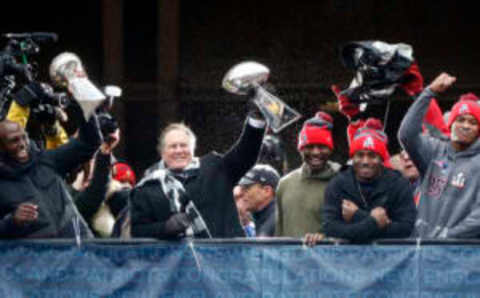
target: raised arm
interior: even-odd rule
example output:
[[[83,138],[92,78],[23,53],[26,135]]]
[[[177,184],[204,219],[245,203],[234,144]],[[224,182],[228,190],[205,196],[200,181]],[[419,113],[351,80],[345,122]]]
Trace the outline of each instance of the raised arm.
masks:
[[[95,158],[95,166],[91,183],[82,193],[80,193],[75,202],[79,211],[86,221],[90,223],[91,218],[96,212],[104,200],[106,196],[109,182],[111,178],[110,172],[111,170],[112,151],[117,145],[120,140],[120,133],[118,128],[114,133],[110,134],[110,138],[102,143],[101,147]]]
[[[432,99],[436,93],[440,93],[446,90],[455,82],[455,78],[445,73],[442,73],[423,91],[409,109],[401,123],[398,135],[398,139],[413,161],[421,173],[425,173],[434,151],[437,147],[439,140],[428,137],[422,135],[422,122]]]
[[[223,157],[226,167],[230,169],[231,177],[234,183],[238,182],[241,178],[249,169],[253,167],[257,160],[260,150],[265,130],[265,121],[248,117],[243,129],[242,133],[239,139],[236,143]]]
[[[44,153],[48,158],[49,161],[59,174],[63,176],[72,170],[77,166],[91,159],[101,144],[102,139],[96,116],[92,116],[88,122],[84,121],[81,121],[79,133],[79,137],[76,139],[72,139],[67,143],[65,145],[61,146],[54,150],[49,150]]]

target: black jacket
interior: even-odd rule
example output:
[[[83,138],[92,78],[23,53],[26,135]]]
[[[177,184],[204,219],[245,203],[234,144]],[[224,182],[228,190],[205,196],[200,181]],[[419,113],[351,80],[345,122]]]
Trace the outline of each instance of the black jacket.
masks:
[[[229,152],[222,156],[216,153],[210,153],[200,159],[200,166],[198,174],[184,182],[187,197],[192,200],[203,217],[213,238],[244,237],[245,234],[241,226],[233,196],[233,188],[244,174],[255,164],[261,146],[264,130],[245,125],[244,130],[238,142]],[[173,213],[170,210],[169,200],[164,196],[159,180],[152,180],[133,190],[131,194],[131,220],[133,237],[151,237],[163,239],[169,238],[164,229],[165,223]]]
[[[71,198],[64,181],[65,175],[80,164],[89,160],[100,145],[101,139],[96,118],[92,117],[89,123],[85,122],[81,125],[79,138],[71,140],[66,144],[54,150],[41,151],[30,145],[30,162],[19,164],[5,156],[0,157],[0,238],[69,238],[75,236],[74,224],[75,218],[79,218],[79,226],[82,236],[88,237],[92,235],[83,219],[79,214]],[[37,220],[22,227],[17,227],[13,221],[13,214],[20,203],[31,202],[38,205],[39,216]]]
[[[377,178],[371,184],[372,190],[368,195],[363,194],[365,201],[359,191],[359,185],[354,174],[353,168],[350,167],[341,172],[330,181],[325,191],[324,222],[324,230],[327,236],[331,237],[347,239],[353,242],[367,242],[375,239],[386,238],[404,238],[409,237],[412,231],[416,215],[416,210],[413,198],[413,194],[408,182],[399,172],[385,168],[381,176]],[[381,207],[385,208],[392,223],[382,230],[378,227],[374,218],[370,215],[370,211],[376,207]],[[342,202],[343,198],[349,200],[355,203],[359,208],[355,213],[350,223],[345,222],[342,216]]]
[[[275,227],[276,207],[276,203],[274,198],[263,210],[261,210],[252,214],[254,219],[255,225],[256,237],[273,237],[275,234]]]

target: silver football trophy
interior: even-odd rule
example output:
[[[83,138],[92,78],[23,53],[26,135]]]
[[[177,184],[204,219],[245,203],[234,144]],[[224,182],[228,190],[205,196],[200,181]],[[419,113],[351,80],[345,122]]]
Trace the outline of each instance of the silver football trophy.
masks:
[[[265,66],[259,63],[252,61],[246,61],[233,66],[226,74],[223,79],[222,84],[223,88],[232,93],[240,95],[246,95],[253,90],[256,93],[252,101],[256,104],[274,133],[277,133],[292,123],[298,120],[301,116],[299,113],[289,106],[279,98],[264,89],[261,85],[267,81],[271,71]]]
[[[56,56],[51,62],[49,70],[50,77],[53,83],[60,87],[66,87],[77,101],[81,107],[86,120],[90,116],[106,97],[88,78],[81,61],[77,55],[69,52],[65,52]]]

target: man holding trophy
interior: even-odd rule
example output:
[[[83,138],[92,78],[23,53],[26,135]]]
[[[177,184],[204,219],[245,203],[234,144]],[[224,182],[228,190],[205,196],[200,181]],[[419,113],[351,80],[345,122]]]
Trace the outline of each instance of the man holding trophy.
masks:
[[[268,69],[258,63],[250,62],[234,66],[226,75],[223,81],[223,87],[234,94],[250,94],[249,105],[249,113],[239,140],[226,154],[211,153],[199,158],[195,156],[196,137],[189,127],[181,123],[170,124],[160,134],[158,150],[162,159],[148,169],[145,176],[131,193],[131,220],[133,237],[152,237],[162,239],[172,239],[190,236],[200,238],[217,238],[244,237],[245,234],[241,226],[233,196],[233,188],[249,169],[253,167],[257,159],[267,123],[273,124],[287,125],[275,117],[289,108],[282,102],[260,86],[268,76]],[[268,105],[260,105],[261,101],[268,101]],[[273,113],[267,114],[270,107]]]

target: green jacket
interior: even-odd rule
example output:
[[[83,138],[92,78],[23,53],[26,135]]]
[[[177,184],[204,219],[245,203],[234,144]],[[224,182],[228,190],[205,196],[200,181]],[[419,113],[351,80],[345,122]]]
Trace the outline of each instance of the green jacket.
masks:
[[[329,181],[339,170],[341,166],[337,163],[328,161],[324,170],[320,174],[312,175],[307,165],[304,164],[281,179],[277,188],[277,201],[276,236],[293,237],[303,237],[307,233],[322,232],[323,219],[324,191]]]

